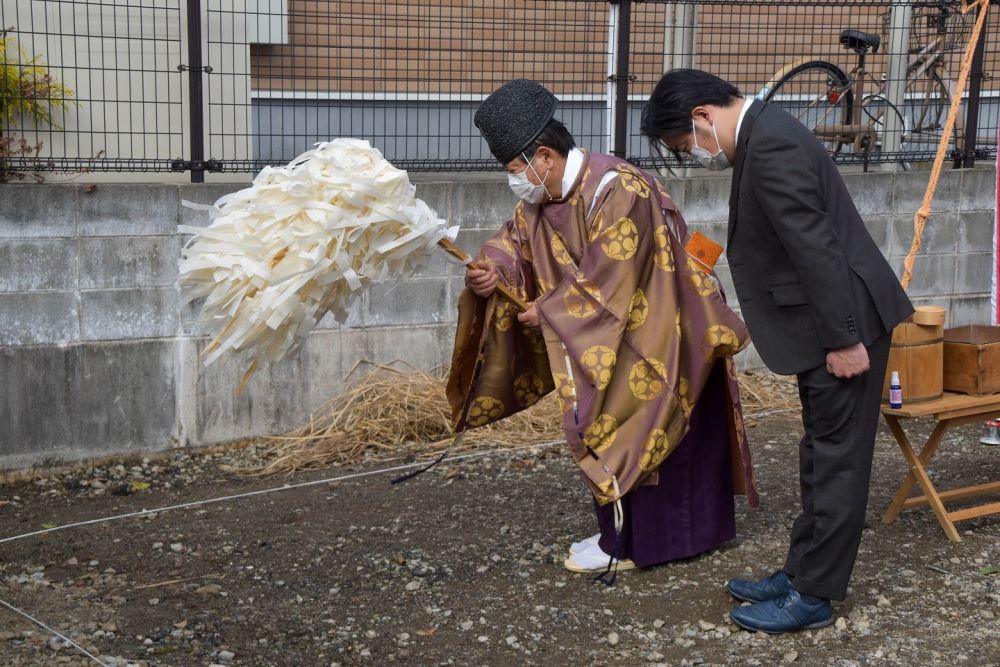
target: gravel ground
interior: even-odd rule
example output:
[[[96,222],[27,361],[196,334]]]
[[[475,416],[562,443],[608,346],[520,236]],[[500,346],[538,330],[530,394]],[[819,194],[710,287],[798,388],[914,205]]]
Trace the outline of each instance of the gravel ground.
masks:
[[[728,577],[765,575],[781,563],[797,504],[796,449],[799,425],[785,416],[769,418],[750,431],[763,503],[755,512],[737,499],[739,539],[714,553],[648,570],[622,573],[610,588],[562,569],[569,543],[595,531],[589,498],[566,452],[558,446],[445,465],[405,484],[390,487],[388,474],[354,479],[51,533],[4,544],[0,573],[0,599],[29,612],[113,665],[563,665],[622,664],[679,665],[1000,665],[1000,517],[959,523],[963,543],[949,543],[928,509],[909,510],[891,526],[879,521],[907,468],[887,433],[880,433],[866,533],[848,601],[835,605],[835,627],[775,637],[741,631],[726,619],[734,603],[722,588]],[[253,461],[258,454],[252,449],[218,454],[177,453],[153,460],[126,460],[105,467],[70,470],[0,487],[0,535],[8,536],[87,519],[385,467],[376,461],[277,479],[247,479],[222,471],[221,465]],[[0,608],[0,665],[95,665],[61,640],[10,611]],[[979,426],[953,431],[936,458],[932,476],[940,488],[990,481],[1000,469],[1000,449],[978,445]]]

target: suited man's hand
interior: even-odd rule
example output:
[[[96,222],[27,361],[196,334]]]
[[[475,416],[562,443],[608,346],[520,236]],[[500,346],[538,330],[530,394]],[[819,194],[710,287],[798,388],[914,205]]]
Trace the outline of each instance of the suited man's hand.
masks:
[[[836,377],[846,379],[860,375],[868,371],[870,367],[867,350],[861,342],[850,346],[831,350],[826,355],[826,365],[827,371]]]

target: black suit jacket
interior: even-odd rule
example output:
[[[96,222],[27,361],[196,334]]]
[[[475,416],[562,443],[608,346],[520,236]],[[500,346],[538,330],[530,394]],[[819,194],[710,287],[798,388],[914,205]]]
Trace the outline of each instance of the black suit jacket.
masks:
[[[809,130],[782,109],[755,100],[745,115],[737,139],[730,202],[727,255],[738,300],[758,353],[769,368],[780,374],[798,373],[824,365],[827,351],[861,342],[868,346],[914,311],[898,280],[865,227],[834,162]]]

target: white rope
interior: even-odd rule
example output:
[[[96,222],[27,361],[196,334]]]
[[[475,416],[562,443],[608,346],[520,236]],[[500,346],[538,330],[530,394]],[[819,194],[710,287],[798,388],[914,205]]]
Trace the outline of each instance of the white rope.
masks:
[[[612,474],[612,483],[616,498],[614,502],[614,524],[616,533],[620,535],[622,531],[624,522],[624,512],[621,500],[622,496],[617,478],[616,476]]]
[[[97,663],[103,667],[110,667],[110,664],[104,662],[89,652],[71,639],[65,636],[36,618],[0,599],[0,604],[29,620],[70,644]]]
[[[422,461],[388,468],[351,474],[254,491],[174,505],[148,510],[144,510],[83,521],[12,536],[0,539],[1,544],[72,528],[109,522],[129,518],[194,507],[300,488],[404,470],[425,465]],[[565,444],[566,440],[554,440],[520,447],[500,449],[454,456],[441,460],[445,462],[481,458],[493,455],[547,447],[558,444]],[[70,644],[102,667],[111,667],[70,639],[36,618],[0,599],[0,604],[27,619]],[[619,498],[615,503],[615,530],[620,533],[624,519],[617,480],[613,475],[612,479],[616,494]],[[566,367],[572,372],[568,362]]]
[[[122,519],[147,515],[250,497],[276,492],[324,484],[339,481],[393,472],[426,465],[424,461],[387,468],[293,484],[287,484],[283,486],[179,504],[155,509],[149,509],[83,521],[12,536],[0,539],[0,544],[72,528],[109,522]],[[454,456],[441,460],[445,462],[479,458],[492,455],[551,446],[557,444],[564,444],[566,440],[555,440],[521,447],[500,449]]]

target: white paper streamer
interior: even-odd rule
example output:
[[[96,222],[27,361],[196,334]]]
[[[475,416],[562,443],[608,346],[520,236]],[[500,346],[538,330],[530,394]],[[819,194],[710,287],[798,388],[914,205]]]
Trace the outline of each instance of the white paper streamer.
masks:
[[[366,141],[341,138],[319,144],[283,167],[264,167],[249,188],[222,197],[212,207],[184,202],[187,207],[207,211],[211,222],[208,228],[181,226],[179,232],[193,235],[181,253],[178,284],[185,302],[204,297],[202,316],[218,330],[204,360],[209,365],[225,353],[254,349],[254,360],[243,381],[247,380],[262,360],[277,361],[296,348],[329,311],[342,323],[357,292],[373,282],[409,274],[424,264],[441,238],[455,239],[459,227],[450,227],[424,202],[416,197],[406,172],[395,168]]]

